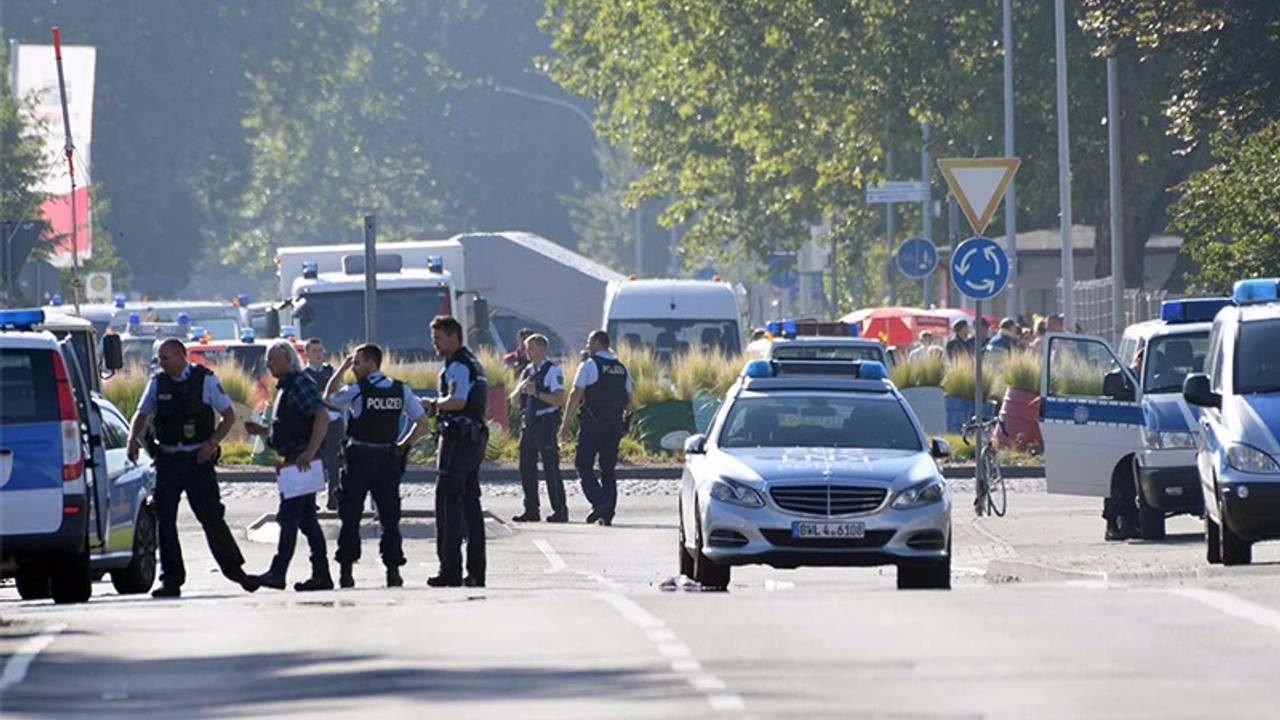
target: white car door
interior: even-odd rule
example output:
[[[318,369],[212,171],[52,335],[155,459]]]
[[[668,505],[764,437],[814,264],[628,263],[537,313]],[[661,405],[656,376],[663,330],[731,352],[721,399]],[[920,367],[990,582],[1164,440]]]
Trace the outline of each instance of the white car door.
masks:
[[[1142,423],[1141,407],[1136,396],[1138,384],[1102,337],[1061,334],[1048,335],[1044,344],[1040,401],[1040,423],[1045,445],[1045,472],[1048,491],[1052,493],[1106,497],[1110,492],[1113,471],[1139,448]]]

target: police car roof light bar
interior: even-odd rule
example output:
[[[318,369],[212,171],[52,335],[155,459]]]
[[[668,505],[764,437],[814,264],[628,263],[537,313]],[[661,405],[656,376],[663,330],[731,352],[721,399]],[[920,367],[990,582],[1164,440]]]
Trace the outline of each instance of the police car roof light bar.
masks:
[[[37,325],[43,324],[45,320],[45,312],[41,309],[20,309],[16,310],[0,310],[0,327],[24,330],[28,330]]]
[[[245,343],[251,343],[255,342],[256,336],[254,329],[250,328],[246,328],[242,330],[240,340]]]
[[[125,296],[121,295],[114,296],[114,303],[115,307],[122,309],[126,306],[126,300]]]
[[[305,279],[315,279],[318,275],[318,263],[314,261],[307,261],[302,263],[302,277]]]
[[[1161,320],[1167,323],[1177,323],[1210,322],[1222,308],[1230,304],[1231,300],[1227,298],[1200,298],[1196,299],[1185,299],[1166,301],[1161,304]]]
[[[438,255],[432,255],[427,258],[427,268],[429,272],[436,273],[443,273],[443,257]]]
[[[1273,302],[1280,298],[1280,280],[1271,278],[1269,279],[1253,279],[1237,281],[1233,288],[1232,299],[1238,304],[1243,304],[1267,302]]]
[[[190,325],[190,317],[188,313],[184,312],[179,312],[176,319],[178,325]]]
[[[770,378],[775,376],[775,370],[771,361],[762,359],[756,359],[747,362],[743,369],[742,376],[748,378]]]

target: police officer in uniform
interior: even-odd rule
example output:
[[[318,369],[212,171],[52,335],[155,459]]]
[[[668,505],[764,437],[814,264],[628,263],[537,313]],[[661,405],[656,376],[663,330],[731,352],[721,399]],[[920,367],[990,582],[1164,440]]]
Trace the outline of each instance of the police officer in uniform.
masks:
[[[327,408],[329,425],[321,450],[321,456],[325,470],[327,483],[327,510],[337,510],[337,495],[341,465],[340,452],[342,439],[346,432],[341,413],[333,408]],[[304,346],[308,364],[302,371],[311,378],[319,392],[323,393],[335,372],[334,366],[327,362],[327,355],[321,338],[310,338]]]
[[[186,493],[189,505],[202,527],[214,558],[224,576],[251,592],[258,588],[257,581],[243,570],[244,558],[224,518],[225,513],[216,479],[215,464],[220,454],[220,444],[233,427],[236,419],[231,400],[212,371],[202,366],[188,363],[185,345],[180,340],[171,338],[160,343],[157,351],[158,371],[151,377],[132,420],[127,445],[127,457],[136,463],[142,438],[151,420],[155,439],[149,442],[156,468],[155,504],[157,516],[161,566],[160,585],[151,595],[158,598],[179,597],[186,577],[177,527],[178,508],[182,494]]]
[[[488,389],[486,376],[480,362],[462,343],[462,328],[453,316],[441,315],[434,318],[430,324],[435,351],[446,361],[439,381],[440,397],[423,401],[429,414],[438,418],[439,442],[437,455],[438,469],[435,504],[439,573],[426,581],[430,587],[485,587],[486,559],[484,518],[480,500],[479,469],[487,446],[488,430],[485,420]],[[466,574],[464,578],[461,545],[465,534],[467,542]]]
[[[524,342],[529,364],[520,375],[519,382],[511,397],[512,402],[519,403],[521,422],[519,453],[519,467],[524,497],[524,512],[512,519],[517,522],[537,522],[540,518],[537,472],[538,461],[541,457],[546,478],[548,496],[553,513],[547,517],[547,522],[560,523],[569,521],[559,458],[558,433],[560,422],[560,411],[564,398],[564,378],[562,369],[547,358],[549,342],[545,335],[533,334]]]
[[[569,420],[581,404],[575,459],[574,463],[581,479],[583,492],[593,508],[586,521],[610,526],[616,511],[616,467],[619,443],[625,431],[623,415],[631,407],[632,380],[627,369],[610,350],[610,338],[605,330],[596,330],[589,334],[587,348],[589,356],[579,367],[568,402],[561,434],[565,438],[569,433]],[[593,468],[598,455],[601,475],[598,481]]]
[[[380,554],[386,569],[387,587],[400,587],[403,583],[399,568],[405,564],[399,525],[401,508],[399,488],[404,458],[414,444],[427,430],[426,416],[411,388],[400,381],[391,379],[381,372],[382,352],[377,344],[367,343],[359,346],[334,373],[325,391],[326,400],[333,406],[346,409],[346,435],[342,444],[345,463],[340,483],[339,506],[340,530],[336,558],[340,567],[339,585],[343,588],[354,587],[353,565],[362,556],[359,527],[366,495],[372,495],[381,525]],[[403,438],[398,438],[401,414],[413,421],[413,426]],[[358,382],[340,387],[342,377],[350,368]]]

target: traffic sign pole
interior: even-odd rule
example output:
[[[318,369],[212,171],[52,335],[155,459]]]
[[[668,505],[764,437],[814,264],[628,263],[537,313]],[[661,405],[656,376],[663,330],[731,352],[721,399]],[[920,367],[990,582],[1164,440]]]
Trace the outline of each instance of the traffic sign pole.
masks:
[[[982,299],[975,299],[975,313],[974,324],[975,350],[974,354],[975,370],[975,416],[979,424],[985,419],[985,401],[982,378],[982,358],[984,351],[984,343],[980,342],[983,334],[977,331],[979,323],[985,324],[982,314]],[[987,481],[986,472],[982,458],[984,446],[984,436],[980,426],[975,432],[975,476],[976,480],[975,501],[975,513],[979,516],[984,515],[985,509],[984,494],[979,490],[985,486]]]

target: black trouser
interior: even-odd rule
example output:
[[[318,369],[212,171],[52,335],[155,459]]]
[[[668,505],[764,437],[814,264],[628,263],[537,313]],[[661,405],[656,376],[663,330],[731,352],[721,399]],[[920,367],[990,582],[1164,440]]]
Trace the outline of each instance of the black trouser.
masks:
[[[592,418],[584,417],[579,426],[574,464],[579,474],[583,492],[597,514],[611,519],[615,515],[617,494],[615,470],[618,456],[618,449],[622,434],[622,418]],[[594,467],[598,455],[600,474],[598,481]]]
[[[341,444],[345,434],[345,424],[341,418],[337,420],[331,420],[320,453],[325,469],[327,484],[327,503],[330,509],[336,509],[336,497],[339,489],[342,465]]]
[[[196,463],[196,452],[168,453],[161,451],[155,459],[156,479],[154,498],[157,516],[161,567],[160,582],[165,587],[179,587],[185,582],[186,576],[177,526],[178,509],[182,494],[186,493],[189,505],[202,527],[212,554],[222,573],[233,582],[238,582],[246,576],[243,569],[244,558],[225,519],[225,508],[221,502],[214,462]]]
[[[467,542],[467,574],[477,579],[484,579],[486,570],[486,549],[483,511],[480,501],[479,471],[487,443],[487,430],[478,430],[476,440],[463,433],[450,431],[442,433],[438,447],[438,475],[435,499],[435,512],[437,528],[437,553],[442,577],[455,581],[461,579],[463,566],[461,547],[464,534]]]
[[[277,551],[269,569],[269,573],[283,578],[287,576],[288,568],[295,552],[299,529],[308,540],[312,570],[311,577],[318,579],[327,579],[331,577],[329,571],[325,536],[318,520],[315,493],[305,495],[281,500],[276,517],[280,532]]]
[[[539,514],[539,499],[537,474],[539,457],[541,460],[546,478],[548,499],[553,512],[558,515],[567,515],[567,509],[564,486],[561,474],[558,441],[559,413],[548,413],[534,418],[522,427],[519,448],[519,469],[524,496],[524,509],[526,513]]]
[[[353,564],[361,557],[360,524],[366,495],[371,495],[378,509],[378,517],[382,531],[379,545],[382,561],[387,568],[396,568],[405,564],[400,529],[401,502],[399,487],[401,475],[398,451],[393,444],[385,447],[344,444],[343,452],[345,459],[339,497],[339,516],[341,525],[335,559],[341,564]]]

